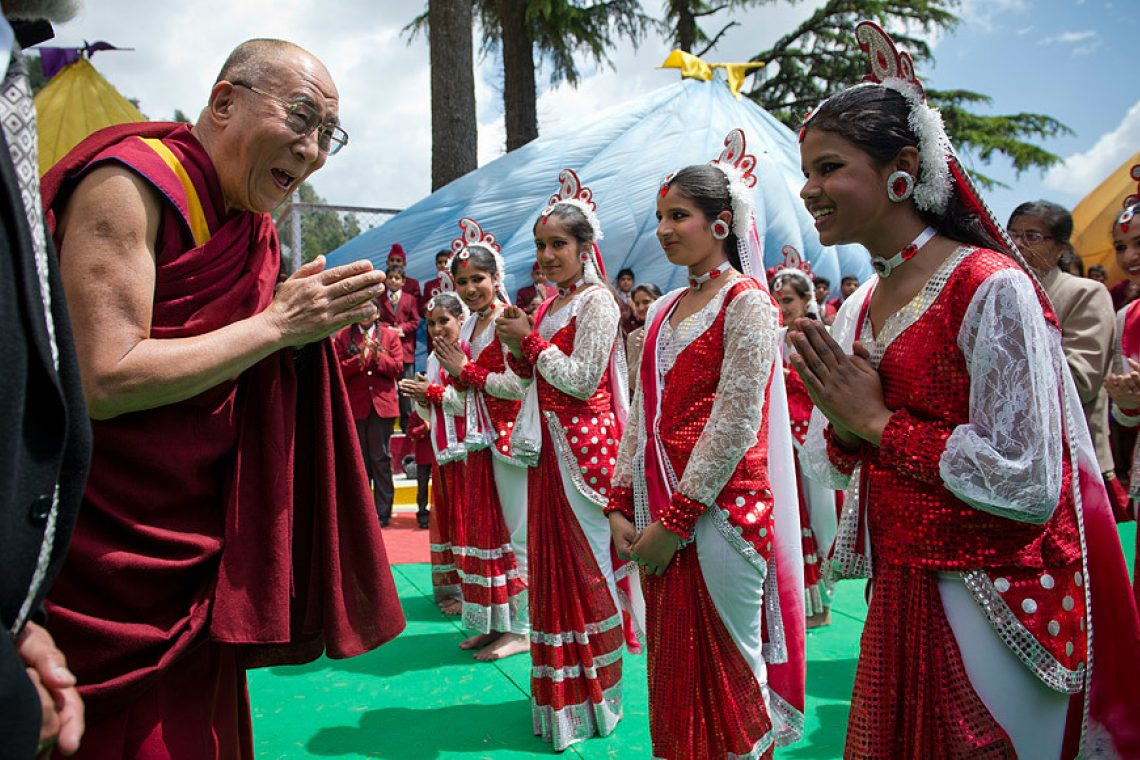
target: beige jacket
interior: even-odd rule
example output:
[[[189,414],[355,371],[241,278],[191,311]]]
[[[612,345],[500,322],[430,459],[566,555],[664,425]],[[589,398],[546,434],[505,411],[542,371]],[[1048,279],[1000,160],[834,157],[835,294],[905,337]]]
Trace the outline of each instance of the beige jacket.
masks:
[[[1053,268],[1041,280],[1053,306],[1061,327],[1063,349],[1081,401],[1101,471],[1113,471],[1113,461],[1108,439],[1108,398],[1103,386],[1104,377],[1110,373],[1114,349],[1115,316],[1111,297],[1105,285],[1093,280],[1076,277]]]

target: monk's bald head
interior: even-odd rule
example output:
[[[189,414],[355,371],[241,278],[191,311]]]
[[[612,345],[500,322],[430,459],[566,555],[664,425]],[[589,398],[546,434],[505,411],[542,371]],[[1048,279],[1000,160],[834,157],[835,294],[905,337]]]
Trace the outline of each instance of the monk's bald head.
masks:
[[[233,50],[223,65],[215,82],[232,81],[261,82],[286,60],[296,55],[300,55],[317,61],[316,57],[300,46],[284,40],[265,38],[258,38],[243,42]]]

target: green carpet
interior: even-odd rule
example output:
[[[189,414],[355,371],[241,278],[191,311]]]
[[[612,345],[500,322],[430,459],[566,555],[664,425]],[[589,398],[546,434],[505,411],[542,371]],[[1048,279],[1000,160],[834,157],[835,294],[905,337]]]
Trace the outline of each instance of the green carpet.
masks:
[[[393,568],[408,621],[407,632],[375,652],[349,660],[320,660],[308,665],[251,671],[249,677],[256,754],[260,758],[378,757],[393,760],[434,760],[438,758],[524,758],[557,754],[532,734],[528,694],[529,660],[525,655],[490,664],[478,663],[456,646],[465,636],[453,618],[443,618],[432,603],[428,565],[398,565]],[[777,751],[778,758],[840,758],[865,606],[862,581],[840,583],[834,601],[832,626],[809,632],[805,740],[795,746]],[[644,656],[625,657],[625,717],[611,736],[574,745],[564,755],[571,758],[650,758]],[[1135,544],[1135,522],[1121,526],[1121,538],[1131,566]]]

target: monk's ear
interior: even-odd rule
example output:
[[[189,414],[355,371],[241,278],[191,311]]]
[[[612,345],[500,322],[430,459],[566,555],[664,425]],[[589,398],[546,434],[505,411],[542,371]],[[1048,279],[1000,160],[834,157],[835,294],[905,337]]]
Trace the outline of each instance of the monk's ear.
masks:
[[[228,121],[232,116],[236,107],[237,89],[233,83],[224,80],[216,83],[211,90],[209,101],[205,110],[210,119],[216,122],[221,123]]]

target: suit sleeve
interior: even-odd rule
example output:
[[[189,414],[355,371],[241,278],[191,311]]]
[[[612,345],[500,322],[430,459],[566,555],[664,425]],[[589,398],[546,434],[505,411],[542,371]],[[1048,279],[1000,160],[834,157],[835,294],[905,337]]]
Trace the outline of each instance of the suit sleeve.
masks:
[[[394,378],[399,377],[403,369],[403,350],[400,339],[393,331],[382,328],[382,343],[384,351],[378,352],[376,358],[376,371],[382,376]]]
[[[348,352],[351,344],[350,335],[351,326],[337,334],[334,340],[334,345],[343,376],[348,377],[358,374],[361,370],[361,365],[357,354]]]
[[[1082,404],[1089,404],[1100,392],[1112,352],[1114,321],[1111,298],[1107,290],[1098,284],[1088,281],[1092,287],[1083,288],[1079,291],[1062,327],[1062,347],[1073,377]]]
[[[419,321],[418,312],[416,306],[419,297],[409,296],[409,299],[402,299],[400,305],[399,326],[404,332],[405,336],[414,335],[418,329]]]

